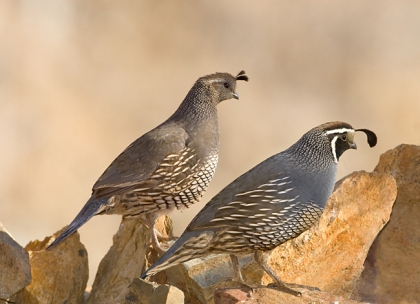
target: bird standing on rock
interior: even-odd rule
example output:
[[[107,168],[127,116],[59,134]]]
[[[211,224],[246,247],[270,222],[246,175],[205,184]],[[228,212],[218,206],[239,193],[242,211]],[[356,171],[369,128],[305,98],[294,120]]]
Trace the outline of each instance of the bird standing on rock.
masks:
[[[175,209],[183,209],[199,201],[206,189],[215,171],[218,160],[219,144],[219,133],[218,118],[216,106],[222,101],[233,98],[239,99],[236,89],[236,82],[240,80],[249,81],[246,72],[242,71],[235,77],[227,73],[217,73],[205,76],[198,79],[174,114],[160,125],[137,139],[118,156],[105,171],[95,184],[90,198],[76,217],[66,229],[47,249],[56,245],[69,236],[95,215],[104,214],[119,214],[125,217],[143,217],[150,228],[153,247],[163,254],[163,249],[159,243],[154,226],[155,222],[158,217]]]
[[[348,149],[357,149],[353,139],[356,131],[365,131],[370,147],[376,146],[377,137],[372,131],[365,129],[356,130],[345,122],[329,122],[314,128],[305,134],[290,148],[267,159],[235,180],[209,201],[191,222],[180,237],[159,260],[140,277],[143,279],[172,266],[192,259],[202,257],[214,253],[230,253],[236,280],[245,285],[240,271],[237,255],[253,253],[256,261],[269,276],[273,279],[280,290],[297,296],[301,294],[292,287],[309,287],[301,285],[284,283],[267,264],[268,252],[283,243],[299,235],[311,227],[320,217],[333,190],[339,157]]]

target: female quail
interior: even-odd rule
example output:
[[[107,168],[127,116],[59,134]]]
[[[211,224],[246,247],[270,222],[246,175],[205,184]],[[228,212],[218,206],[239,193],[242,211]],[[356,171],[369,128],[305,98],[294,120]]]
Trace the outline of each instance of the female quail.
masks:
[[[150,229],[153,245],[160,253],[164,252],[159,243],[154,228],[154,223],[159,216],[175,209],[182,209],[198,202],[206,189],[215,171],[218,159],[219,143],[219,136],[218,119],[216,106],[222,101],[233,98],[240,98],[236,92],[236,81],[241,80],[248,81],[248,76],[242,71],[235,77],[227,73],[216,73],[199,78],[193,86],[175,113],[159,126],[140,137],[124,150],[110,165],[95,184],[90,198],[76,217],[67,228],[47,249],[51,248],[61,242],[89,220],[92,216],[100,214],[120,214],[126,217],[144,217]]]
[[[230,253],[236,279],[243,283],[236,254],[254,253],[255,260],[276,283],[280,290],[296,295],[301,294],[289,287],[301,287],[300,285],[283,283],[267,263],[267,252],[307,230],[319,219],[333,190],[339,157],[348,149],[357,149],[353,139],[356,131],[366,132],[370,147],[376,146],[376,135],[371,131],[365,129],[355,130],[349,124],[342,122],[329,122],[312,129],[301,137],[296,143],[286,150],[267,159],[235,180],[208,202],[192,221],[181,236],[164,255],[140,277],[145,278],[176,264],[213,253]]]

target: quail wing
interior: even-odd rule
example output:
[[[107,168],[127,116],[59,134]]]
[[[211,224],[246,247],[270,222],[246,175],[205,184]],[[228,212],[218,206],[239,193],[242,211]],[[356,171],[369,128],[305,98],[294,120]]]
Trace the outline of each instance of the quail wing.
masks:
[[[182,154],[182,151],[188,148],[188,133],[182,128],[174,128],[170,125],[165,125],[152,130],[140,137],[129,146],[115,159],[98,180],[93,187],[93,197],[98,198],[120,194],[124,193],[137,186],[151,177],[158,167],[162,165],[164,159],[170,158],[172,162],[178,161]],[[158,178],[154,183],[159,183]],[[166,169],[170,170],[169,164]]]

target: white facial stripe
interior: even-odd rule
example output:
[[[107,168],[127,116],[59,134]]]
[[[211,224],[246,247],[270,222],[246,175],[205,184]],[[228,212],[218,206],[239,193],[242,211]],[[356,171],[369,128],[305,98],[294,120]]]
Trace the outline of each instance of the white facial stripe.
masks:
[[[214,80],[210,80],[209,83],[217,83],[215,82],[220,83],[226,82],[222,79],[212,79]]]
[[[340,129],[335,129],[326,131],[325,134],[330,135],[328,134],[345,133],[349,132],[354,133],[355,131],[354,129],[342,128]]]
[[[331,146],[332,152],[334,158],[334,162],[337,163],[338,163],[338,160],[336,154],[336,145],[335,145],[338,138],[338,134],[336,137],[335,135],[331,142]]]

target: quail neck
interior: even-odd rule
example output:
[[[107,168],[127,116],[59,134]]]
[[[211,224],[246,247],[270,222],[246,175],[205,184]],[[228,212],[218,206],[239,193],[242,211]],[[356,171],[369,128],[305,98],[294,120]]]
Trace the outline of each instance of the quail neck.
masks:
[[[348,149],[356,149],[356,146],[353,141],[355,131],[350,125],[345,123],[331,122],[322,125],[312,129],[302,136],[297,142],[284,152],[285,153],[291,155],[296,160],[295,166],[302,167],[306,170],[319,172],[333,169],[335,172],[340,156]]]
[[[181,124],[188,129],[198,128],[197,124],[204,124],[211,120],[217,123],[217,109],[213,102],[212,97],[201,93],[207,89],[201,85],[195,84],[176,111],[169,119]]]
[[[217,109],[216,107],[221,101],[233,98],[238,99],[238,95],[235,91],[237,79],[228,73],[216,73],[198,79],[174,114],[168,119],[183,123],[187,128],[192,127],[196,128],[199,121],[202,124],[212,120],[217,123]]]

